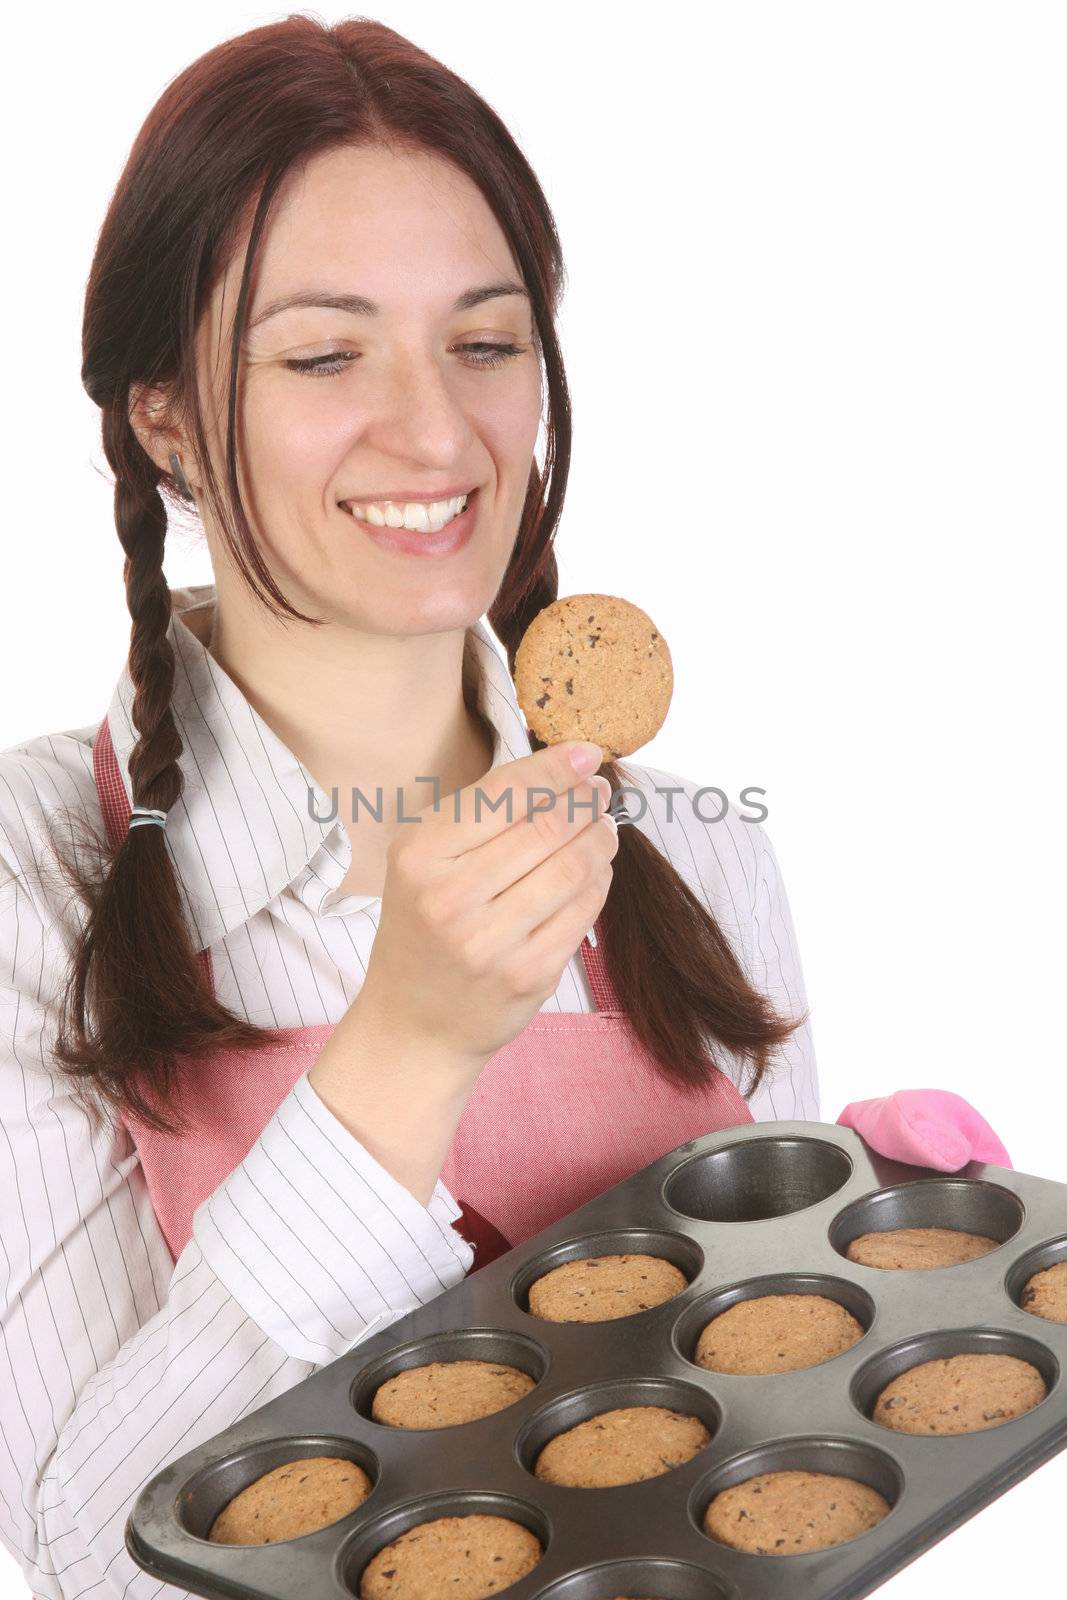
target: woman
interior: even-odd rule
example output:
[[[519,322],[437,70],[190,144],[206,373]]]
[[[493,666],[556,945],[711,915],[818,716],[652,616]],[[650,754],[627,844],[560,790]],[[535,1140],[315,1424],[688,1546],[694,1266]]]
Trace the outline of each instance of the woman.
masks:
[[[289,17],[212,50],[169,85],[139,134],[101,230],[86,295],[83,382],[101,410],[132,624],[128,662],[99,724],[33,740],[0,756],[0,932],[3,964],[2,1183],[6,1279],[1,1531],[38,1596],[160,1594],[124,1551],[124,1522],[141,1487],[162,1466],[686,1138],[755,1118],[819,1118],[814,1055],[789,910],[767,835],[735,813],[711,827],[689,805],[697,785],[639,765],[568,766],[569,746],[541,748],[528,736],[494,632],[512,665],[525,626],[557,594],[553,543],[569,466],[569,405],[554,325],[563,267],[552,217],[533,173],[494,112],[456,75],[379,23]],[[894,1098],[848,1109],[883,1148],[942,1165],[1008,1157],[944,1098],[932,1137],[962,1133],[950,1149],[893,1145]],[[196,505],[216,583],[171,595],[161,570],[169,508]],[[648,805],[618,833],[601,811],[625,778]],[[394,527],[413,507],[440,501],[441,534]],[[536,788],[578,803],[528,817],[520,797]],[[391,797],[375,822],[346,804],[352,788]],[[534,460],[543,403],[548,385],[544,470]],[[513,820],[493,806],[509,790],[520,799]],[[427,780],[460,803],[430,807]]]

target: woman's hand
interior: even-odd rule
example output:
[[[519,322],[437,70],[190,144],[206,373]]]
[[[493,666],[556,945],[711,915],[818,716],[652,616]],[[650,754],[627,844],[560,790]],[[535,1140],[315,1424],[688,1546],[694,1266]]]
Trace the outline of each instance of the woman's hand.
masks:
[[[617,827],[604,819],[610,791],[606,778],[584,779],[569,762],[573,740],[499,766],[468,787],[419,812],[420,822],[399,828],[389,846],[380,919],[364,983],[354,1004],[363,1013],[385,1018],[407,1038],[431,1042],[437,1052],[477,1067],[518,1034],[557,988],[564,969],[599,914],[612,881],[611,862],[618,848]]]
[[[886,1097],[849,1103],[837,1119],[838,1124],[854,1129],[871,1148],[896,1161],[946,1171],[957,1171],[973,1160],[1013,1168],[1008,1152],[990,1125],[968,1101],[951,1091],[932,1089],[900,1090]]]

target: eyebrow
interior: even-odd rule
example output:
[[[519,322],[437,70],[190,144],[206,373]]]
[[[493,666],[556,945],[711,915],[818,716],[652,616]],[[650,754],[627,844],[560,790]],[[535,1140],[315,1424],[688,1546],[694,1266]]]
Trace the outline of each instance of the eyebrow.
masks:
[[[338,309],[355,315],[376,316],[381,314],[381,306],[362,296],[311,289],[283,296],[268,302],[248,324],[249,331],[271,317],[291,308],[317,306]],[[466,311],[494,298],[516,295],[529,299],[528,291],[520,283],[510,280],[501,280],[468,289],[457,297],[452,306],[452,312]]]

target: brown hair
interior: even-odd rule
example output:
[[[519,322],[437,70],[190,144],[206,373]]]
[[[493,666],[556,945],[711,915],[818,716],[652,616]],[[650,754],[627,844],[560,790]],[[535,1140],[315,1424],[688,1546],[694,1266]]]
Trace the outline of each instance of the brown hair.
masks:
[[[479,187],[508,241],[529,293],[549,392],[544,476],[534,464],[511,560],[488,616],[514,670],[516,648],[531,619],[558,595],[553,541],[568,477],[571,425],[567,382],[553,323],[566,274],[555,223],[534,172],[494,110],[455,72],[380,22],[357,18],[330,25],[297,13],[228,40],[198,59],[168,85],[139,132],[103,222],[86,291],[82,383],[102,412],[103,449],[115,476],[115,513],[132,624],[129,657],[137,740],[128,763],[135,804],[171,810],[182,792],[181,741],[170,709],[175,665],[167,637],[172,598],[162,570],[168,503],[178,504],[176,483],[149,456],[132,428],[128,407],[134,385],[172,386],[232,558],[251,591],[273,614],[320,625],[288,604],[262,558],[240,499],[237,474],[237,377],[251,273],[276,190],[294,165],[339,145],[386,145],[446,157]],[[205,987],[166,843],[158,827],[128,832],[114,851],[100,840],[95,871],[63,861],[89,912],[74,950],[55,1055],[91,1097],[173,1132],[173,1058],[219,1046],[255,1046],[277,1037],[223,1007]],[[603,918],[606,966],[634,1030],[670,1078],[695,1086],[707,1082],[715,1064],[708,1035],[751,1065],[750,1094],[765,1072],[769,1055],[804,1019],[784,1020],[749,982],[715,918],[637,826],[622,826]],[[250,216],[251,225],[230,347],[225,493],[213,473],[198,397],[193,334]],[[601,767],[615,790],[630,776],[615,762]]]

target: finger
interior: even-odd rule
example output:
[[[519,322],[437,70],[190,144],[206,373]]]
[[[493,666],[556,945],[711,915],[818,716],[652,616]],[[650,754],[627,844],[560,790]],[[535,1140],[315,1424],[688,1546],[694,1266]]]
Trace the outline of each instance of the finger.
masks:
[[[610,862],[605,875],[603,869],[578,896],[559,906],[528,932],[525,939],[525,955],[532,969],[562,972],[563,967],[576,953],[587,930],[594,925],[608,897],[613,876]]]
[[[501,948],[513,948],[558,913],[568,910],[571,918],[577,917],[579,936],[594,921],[602,902],[601,885],[618,848],[617,830],[602,818],[592,824],[490,902],[491,927],[495,930],[493,936]],[[592,915],[586,915],[591,903]]]
[[[463,902],[472,905],[483,905],[504,893],[606,814],[611,788],[606,778],[597,776],[558,796],[552,807],[518,817],[512,827],[468,854],[464,862]]]
[[[476,782],[442,799],[439,811],[427,810],[422,813],[435,828],[440,822],[442,838],[439,853],[451,860],[494,840],[518,821],[556,808],[560,797],[579,784],[604,761],[601,747],[588,741],[569,741],[548,746],[530,755],[494,768]],[[579,770],[571,763],[572,752],[588,752],[593,759]]]

